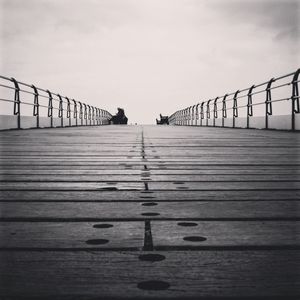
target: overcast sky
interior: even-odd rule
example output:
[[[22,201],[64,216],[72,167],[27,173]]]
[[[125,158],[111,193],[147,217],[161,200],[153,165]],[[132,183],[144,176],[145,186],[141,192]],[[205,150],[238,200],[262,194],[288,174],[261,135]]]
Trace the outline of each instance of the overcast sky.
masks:
[[[160,112],[164,114],[170,114],[179,109],[195,103],[246,87],[295,70],[299,67],[299,31],[300,1],[296,0],[125,0],[0,0],[0,74],[52,90],[92,105],[107,109],[113,113],[117,107],[124,107],[131,123],[153,123]]]

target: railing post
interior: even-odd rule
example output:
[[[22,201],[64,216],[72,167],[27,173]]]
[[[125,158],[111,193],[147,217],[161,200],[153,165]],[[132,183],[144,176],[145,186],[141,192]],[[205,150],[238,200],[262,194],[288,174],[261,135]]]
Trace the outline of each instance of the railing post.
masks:
[[[90,105],[87,105],[88,109],[88,114],[89,126],[91,126],[91,109]]]
[[[192,125],[196,125],[196,120],[195,111],[196,105],[193,105],[192,110]]]
[[[93,125],[95,125],[95,113],[94,106],[91,107],[92,111],[92,117]]]
[[[66,116],[69,120],[69,126],[71,126],[71,112],[70,101],[68,97],[65,97],[67,101],[67,112]]]
[[[104,111],[102,109],[98,109],[100,110],[100,125],[103,125]]]
[[[20,90],[18,82],[13,78],[11,78],[11,80],[14,84],[14,91],[15,89],[14,98],[14,115],[17,115],[17,126],[19,130],[21,127],[21,118],[20,103],[21,105],[20,96]]]
[[[81,124],[79,125],[83,126],[83,117],[82,104],[79,100],[78,102],[80,106],[79,109],[79,117]]]
[[[232,106],[233,110],[233,128],[235,128],[235,118],[238,117],[238,110],[237,101],[237,97],[240,91],[239,90],[235,92],[233,100],[233,108]]]
[[[201,121],[200,126],[203,126],[204,112],[204,103],[206,102],[202,102],[200,108],[200,112],[201,120],[200,118]]]
[[[96,115],[97,125],[100,125],[100,109],[98,108],[96,108]]]
[[[75,126],[78,126],[77,113],[77,104],[75,100],[74,99],[72,100],[74,104],[74,109],[73,118],[75,118]]]
[[[179,113],[180,117],[179,116],[180,120],[179,118],[180,121],[180,126],[184,125],[183,124],[183,110],[180,110],[180,115]]]
[[[271,90],[271,86],[274,81],[275,83],[275,78],[273,78],[268,82],[266,90],[265,111],[265,128],[268,129],[268,119],[269,115],[272,115],[272,105]]]
[[[250,125],[250,117],[253,116],[253,112],[252,99],[252,94],[253,90],[255,87],[255,85],[252,85],[249,90],[247,96],[248,96],[247,107],[247,129],[249,129]]]
[[[106,125],[107,117],[106,111],[104,109],[103,111],[103,124]]]
[[[199,107],[200,103],[199,102],[196,106],[196,126],[198,126],[198,125],[199,121],[198,123],[199,117]]]
[[[50,127],[53,128],[53,99],[52,94],[49,90],[45,91],[48,93],[48,100],[49,98],[48,103],[48,117],[50,117]]]
[[[58,117],[61,118],[61,127],[63,127],[63,102],[62,98],[59,94],[57,95],[59,98],[59,106]]]
[[[208,123],[209,118],[210,120],[210,105],[211,99],[207,101],[206,110],[206,126],[209,126]]]
[[[227,119],[227,112],[226,103],[226,99],[228,95],[229,94],[225,94],[222,100],[222,126],[223,128],[225,124],[224,123],[226,117]]]
[[[189,107],[187,107],[186,110],[186,124],[184,125],[188,126],[189,124]]]
[[[34,91],[34,101],[33,112],[33,116],[37,117],[36,118],[36,128],[39,128],[39,97],[38,99],[39,94],[37,88],[33,85],[31,85],[31,86]]]
[[[84,116],[83,114],[84,117],[86,127],[87,125],[87,106],[84,102],[83,104],[84,110]]]
[[[220,97],[216,97],[214,101],[214,107],[213,112],[214,114],[213,125],[215,128],[215,122],[216,118],[218,118],[217,106],[217,102],[219,98]]]
[[[291,96],[292,104],[292,115],[291,119],[292,123],[292,128],[293,132],[296,128],[295,123],[295,115],[296,113],[300,113],[299,93],[299,89],[298,80],[300,72],[300,69],[298,69],[295,73],[292,80],[292,98]]]

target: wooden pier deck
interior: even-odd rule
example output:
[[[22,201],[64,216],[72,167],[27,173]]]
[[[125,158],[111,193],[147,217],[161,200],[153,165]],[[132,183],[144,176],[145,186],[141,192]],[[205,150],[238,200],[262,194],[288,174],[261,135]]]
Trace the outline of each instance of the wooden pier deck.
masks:
[[[0,299],[140,299],[145,298],[164,299],[300,299],[300,245],[299,224],[300,218],[299,133],[272,131],[168,126],[103,126],[68,128],[21,130],[0,132],[1,166],[0,198],[1,212],[0,224],[1,244]]]

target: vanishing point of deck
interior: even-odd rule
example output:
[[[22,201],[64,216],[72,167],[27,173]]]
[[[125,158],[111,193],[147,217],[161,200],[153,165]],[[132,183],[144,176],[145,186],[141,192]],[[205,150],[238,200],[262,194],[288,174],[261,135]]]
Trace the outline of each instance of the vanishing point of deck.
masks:
[[[297,298],[300,294],[300,241],[299,230],[300,212],[298,132],[167,126],[105,126],[9,131],[0,132],[1,152],[1,179],[0,186],[1,216],[1,261],[0,299],[89,299],[132,298],[231,298]]]

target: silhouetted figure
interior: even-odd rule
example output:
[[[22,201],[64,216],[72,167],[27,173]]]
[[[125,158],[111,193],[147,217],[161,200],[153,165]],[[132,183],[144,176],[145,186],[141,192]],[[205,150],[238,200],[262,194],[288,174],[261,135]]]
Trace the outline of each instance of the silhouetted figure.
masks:
[[[168,116],[162,116],[160,113],[160,120],[156,119],[156,120],[157,125],[161,125],[164,124],[169,125],[169,123]]]
[[[111,118],[110,121],[111,124],[126,124],[128,123],[128,119],[125,115],[124,109],[120,108],[118,108],[118,113]]]

